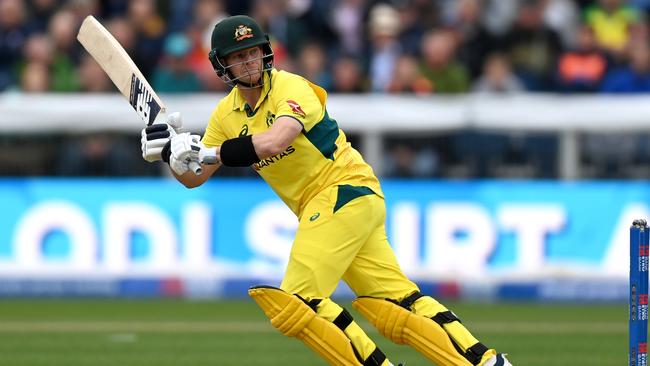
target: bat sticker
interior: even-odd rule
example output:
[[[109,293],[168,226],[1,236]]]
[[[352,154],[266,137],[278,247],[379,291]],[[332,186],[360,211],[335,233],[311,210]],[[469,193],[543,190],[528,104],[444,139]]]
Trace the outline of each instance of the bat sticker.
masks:
[[[134,74],[132,74],[131,81],[131,85],[129,101],[133,108],[148,125],[152,125],[161,109],[161,108],[153,98],[152,93],[140,79]]]

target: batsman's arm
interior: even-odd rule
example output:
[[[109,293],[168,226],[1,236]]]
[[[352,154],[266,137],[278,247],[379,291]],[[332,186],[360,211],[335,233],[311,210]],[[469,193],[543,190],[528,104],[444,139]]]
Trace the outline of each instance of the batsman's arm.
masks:
[[[183,185],[188,188],[194,188],[199,186],[206,182],[209,178],[213,174],[221,167],[221,163],[217,162],[213,164],[201,163],[201,171],[202,171],[200,175],[195,174],[193,171],[189,171],[181,175],[177,175],[172,169],[171,171],[174,177]]]
[[[296,119],[286,116],[281,116],[276,119],[271,128],[264,132],[252,135],[252,141],[257,155],[261,160],[284,152],[301,132],[304,126]]]

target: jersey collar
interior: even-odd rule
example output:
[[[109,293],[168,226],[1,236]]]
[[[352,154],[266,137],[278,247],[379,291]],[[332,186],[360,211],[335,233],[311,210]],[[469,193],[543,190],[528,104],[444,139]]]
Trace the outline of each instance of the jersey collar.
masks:
[[[272,85],[272,80],[273,76],[277,73],[277,70],[273,68],[271,71],[264,74],[265,82],[262,88],[262,92],[255,108],[253,111],[256,111],[257,109],[267,97],[271,89]],[[246,111],[247,102],[241,95],[238,88],[235,88],[235,99],[233,109],[234,110]]]

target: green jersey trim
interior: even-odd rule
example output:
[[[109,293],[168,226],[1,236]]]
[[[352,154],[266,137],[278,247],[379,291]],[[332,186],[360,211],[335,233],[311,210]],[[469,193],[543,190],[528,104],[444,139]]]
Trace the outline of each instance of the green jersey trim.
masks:
[[[338,185],[337,200],[333,209],[333,214],[346,204],[354,199],[362,196],[374,194],[374,191],[367,187],[364,186]]]
[[[304,133],[305,137],[319,150],[324,157],[333,161],[334,159],[334,152],[337,150],[336,141],[339,135],[339,130],[337,122],[329,117],[329,116],[326,110],[322,120],[315,124],[310,131]]]

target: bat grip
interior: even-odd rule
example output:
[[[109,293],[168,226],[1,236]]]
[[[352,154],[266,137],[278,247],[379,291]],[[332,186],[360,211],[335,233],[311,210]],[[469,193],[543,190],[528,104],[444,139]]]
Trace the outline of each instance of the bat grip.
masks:
[[[189,164],[189,167],[195,175],[201,175],[202,171],[202,167],[201,164],[195,161],[191,161]]]

